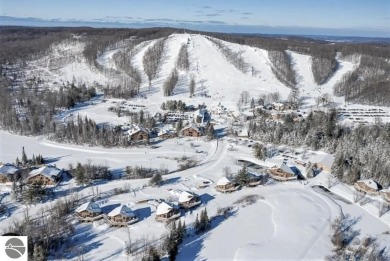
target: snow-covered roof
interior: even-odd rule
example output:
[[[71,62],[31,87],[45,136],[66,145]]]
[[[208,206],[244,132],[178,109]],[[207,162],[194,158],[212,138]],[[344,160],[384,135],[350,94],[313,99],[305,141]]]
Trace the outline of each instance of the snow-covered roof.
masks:
[[[200,133],[201,131],[200,130],[197,126],[193,125],[185,127],[181,130],[183,131],[187,129],[191,128]]]
[[[287,166],[287,164],[283,162],[278,168],[280,168],[283,172],[288,173],[294,175],[295,175],[295,172],[290,168],[292,167]]]
[[[4,164],[0,166],[0,175],[11,175],[15,174],[18,170],[18,168],[12,164],[7,164],[9,163],[5,164]]]
[[[192,192],[184,191],[180,194],[179,198],[179,202],[181,203],[186,202],[190,200],[194,197],[196,196],[196,194]]]
[[[368,187],[373,189],[375,190],[379,190],[378,184],[373,180],[371,179],[366,179],[364,180],[360,180],[357,182],[362,183],[363,183],[368,186]]]
[[[121,205],[114,209],[110,212],[109,211],[108,216],[112,216],[111,217],[119,215],[119,214],[123,216],[130,217],[134,217],[135,215],[135,214],[130,208],[125,205]]]
[[[157,206],[156,215],[160,215],[165,214],[169,212],[175,207],[170,204],[165,202],[161,202],[163,203],[160,203],[158,207]]]
[[[135,126],[135,127],[127,131],[127,134],[130,136],[135,134],[140,131],[142,131],[148,133],[150,132],[146,129],[146,128],[138,126]]]
[[[310,162],[315,163],[320,163],[329,168],[331,168],[333,164],[335,158],[334,156],[330,154],[325,153],[323,154],[319,154],[315,155],[311,158]]]
[[[56,177],[63,171],[53,166],[44,166],[38,169],[33,170],[29,173],[29,177],[32,177],[40,174],[50,178]]]
[[[228,184],[232,182],[228,179],[229,178],[223,177],[219,179],[217,183],[218,186],[223,186]]]
[[[88,202],[86,203],[85,203],[76,209],[76,212],[81,212],[87,210],[91,212],[99,213],[102,212],[100,207],[99,206],[99,205],[94,202]]]
[[[165,134],[172,135],[177,134],[175,132],[168,130],[164,129],[166,130],[161,130],[159,131],[158,136],[164,135]]]

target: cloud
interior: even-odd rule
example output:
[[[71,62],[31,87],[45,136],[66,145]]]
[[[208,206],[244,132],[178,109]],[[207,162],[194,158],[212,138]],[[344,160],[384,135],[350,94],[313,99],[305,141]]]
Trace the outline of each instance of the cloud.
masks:
[[[204,22],[207,22],[205,23],[214,24],[218,24],[223,25],[221,24],[226,24],[226,23],[222,21],[213,20],[209,20]]]
[[[203,9],[211,9],[213,7],[209,6],[205,5],[207,6],[202,6]]]
[[[176,20],[177,23],[188,24],[188,23],[203,24],[204,22],[205,21],[195,20]]]
[[[176,22],[176,20],[167,18],[158,18],[156,19],[144,19],[144,21],[149,22]]]
[[[252,15],[254,13],[248,12],[244,12],[240,14],[244,15]]]
[[[241,17],[242,20],[246,20],[250,18],[248,17]]]
[[[221,14],[217,13],[210,13],[212,14],[207,14],[204,16],[209,17],[214,17],[221,16]]]

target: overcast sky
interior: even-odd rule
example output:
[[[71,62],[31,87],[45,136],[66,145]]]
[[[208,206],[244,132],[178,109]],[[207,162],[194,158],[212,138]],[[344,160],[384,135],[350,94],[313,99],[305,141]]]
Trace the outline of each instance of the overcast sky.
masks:
[[[149,23],[173,26],[183,24],[197,24],[219,26],[223,28],[229,26],[238,30],[242,28],[253,28],[257,26],[286,27],[306,27],[322,29],[337,29],[366,32],[371,31],[388,37],[390,29],[390,0],[234,0],[111,0],[0,0],[0,16],[29,17],[44,19],[69,19],[107,22],[136,23]]]

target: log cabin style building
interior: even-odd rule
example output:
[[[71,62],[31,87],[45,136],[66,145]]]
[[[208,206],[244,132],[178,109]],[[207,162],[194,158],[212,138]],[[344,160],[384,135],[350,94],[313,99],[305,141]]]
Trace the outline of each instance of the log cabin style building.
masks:
[[[39,183],[45,185],[54,185],[58,183],[61,179],[63,174],[64,174],[64,170],[59,169],[54,166],[46,165],[40,168],[32,170],[28,175],[29,176],[25,179],[25,183],[30,184],[37,184]]]
[[[219,179],[215,187],[215,189],[219,192],[220,192],[224,193],[237,191],[240,187],[240,185],[239,185],[225,177],[221,177],[223,178]]]
[[[201,204],[201,202],[200,197],[196,194],[192,192],[187,191],[183,191],[180,195],[178,205],[183,208],[188,209],[195,207]]]
[[[361,180],[357,181],[354,185],[354,187],[357,191],[362,192],[366,194],[373,195],[378,195],[380,190],[378,184],[378,183],[371,179],[364,179],[366,180]]]
[[[137,216],[136,215],[130,208],[125,205],[121,205],[114,209],[112,211],[108,213],[107,218],[108,223],[113,226],[126,226],[137,222],[138,220]]]
[[[156,213],[155,220],[161,222],[169,222],[180,217],[181,215],[180,211],[177,207],[172,204],[165,202],[161,202],[163,203],[160,203],[156,210]]]
[[[142,142],[147,142],[149,139],[149,131],[145,128],[137,126],[137,127],[134,128],[128,131],[128,134],[130,142],[135,142],[133,143]]]
[[[101,209],[98,204],[97,204],[94,202],[87,202],[82,205],[75,210],[75,215],[81,223],[82,222],[92,222],[103,218],[102,210]]]
[[[0,183],[12,183],[16,179],[18,179],[18,175],[20,174],[20,170],[16,166],[12,164],[7,163],[5,164],[0,165]]]
[[[181,134],[184,136],[191,137],[199,137],[203,135],[203,130],[202,132],[201,128],[194,126],[190,126],[186,127],[181,130]]]
[[[284,181],[295,180],[297,179],[297,175],[296,174],[286,163],[283,163],[278,166],[274,166],[274,167],[268,169],[267,171],[271,178],[278,181]]]
[[[324,171],[330,172],[335,158],[333,155],[325,153],[321,154],[320,154],[313,156],[310,160],[310,161],[313,165],[316,164],[318,169],[320,169],[320,168]]]
[[[163,130],[159,132],[158,135],[159,138],[165,140],[165,139],[169,139],[177,137],[177,133],[173,131],[167,130]]]

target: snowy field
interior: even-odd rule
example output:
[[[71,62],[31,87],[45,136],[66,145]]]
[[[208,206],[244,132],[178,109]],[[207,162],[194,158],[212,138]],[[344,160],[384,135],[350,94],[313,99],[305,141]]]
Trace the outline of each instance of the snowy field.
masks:
[[[115,180],[105,183],[97,184],[101,193],[108,192],[115,188],[130,186],[133,192],[106,198],[97,202],[102,208],[111,209],[122,204],[129,206],[140,217],[140,221],[126,228],[110,228],[106,224],[97,222],[90,224],[77,224],[74,238],[82,249],[84,260],[128,260],[125,250],[125,244],[130,230],[131,240],[138,240],[144,238],[158,240],[168,229],[162,224],[154,220],[157,203],[152,200],[164,199],[176,203],[181,191],[186,190],[196,192],[202,198],[202,205],[192,212],[187,212],[182,218],[190,228],[197,214],[206,206],[210,216],[216,215],[218,208],[232,206],[234,211],[227,219],[217,218],[213,223],[212,229],[199,237],[190,237],[185,240],[179,252],[179,260],[241,260],[268,259],[319,260],[330,254],[332,247],[329,236],[330,221],[340,215],[340,211],[356,220],[355,228],[359,231],[359,239],[369,235],[377,237],[383,245],[390,242],[389,234],[382,234],[390,229],[390,215],[384,215],[380,220],[376,215],[376,200],[364,206],[348,202],[352,200],[353,189],[342,184],[338,184],[331,189],[334,193],[339,194],[347,200],[335,199],[311,187],[325,184],[327,172],[322,173],[307,183],[297,181],[288,183],[272,183],[254,188],[245,188],[231,194],[221,194],[213,188],[218,179],[223,176],[223,167],[230,166],[234,173],[241,168],[237,163],[238,159],[252,162],[265,166],[271,166],[283,159],[282,154],[264,162],[255,159],[245,140],[236,142],[225,138],[207,143],[201,140],[189,139],[168,140],[161,143],[161,147],[156,149],[139,148],[123,149],[109,149],[89,148],[71,145],[61,145],[49,142],[42,138],[21,137],[0,131],[1,159],[10,162],[20,155],[21,146],[28,148],[27,153],[35,153],[56,159],[57,166],[66,168],[68,163],[90,159],[95,163],[105,163],[113,169],[122,168],[126,165],[140,165],[158,167],[163,163],[175,170],[177,165],[166,158],[182,155],[196,155],[189,143],[194,143],[208,153],[198,157],[200,164],[196,167],[164,176],[165,182],[163,186],[156,188],[146,186],[149,180]],[[0,221],[0,228],[5,226],[14,219],[22,218],[25,207],[17,203],[11,217]],[[245,206],[234,202],[246,195],[259,195],[259,199],[254,205]],[[211,186],[197,190],[196,183],[203,180],[212,181]],[[48,202],[29,207],[29,212],[34,214]],[[78,192],[85,196],[93,192],[88,186]],[[75,186],[73,181],[58,188],[59,190]],[[78,256],[69,254],[62,257],[72,260],[78,260]],[[147,199],[151,203],[135,203]],[[225,250],[220,252],[222,242]],[[314,153],[309,151],[308,156]]]

